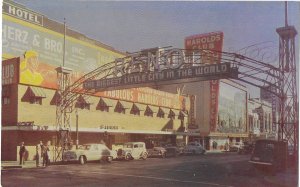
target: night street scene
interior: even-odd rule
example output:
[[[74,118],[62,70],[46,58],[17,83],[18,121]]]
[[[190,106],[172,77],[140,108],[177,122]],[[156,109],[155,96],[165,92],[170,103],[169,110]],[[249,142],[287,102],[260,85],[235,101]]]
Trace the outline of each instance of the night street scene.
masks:
[[[1,187],[35,186],[52,187],[83,187],[135,187],[139,186],[167,187],[297,187],[299,179],[299,103],[298,99],[299,81],[299,58],[300,2],[292,1],[142,1],[59,0],[2,0],[2,37],[1,164]]]

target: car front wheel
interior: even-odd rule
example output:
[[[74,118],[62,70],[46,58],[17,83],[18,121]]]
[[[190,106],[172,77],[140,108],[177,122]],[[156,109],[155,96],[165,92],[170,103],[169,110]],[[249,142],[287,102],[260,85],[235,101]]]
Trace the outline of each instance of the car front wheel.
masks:
[[[112,162],[113,158],[110,156],[107,157],[107,162],[110,163]]]
[[[79,161],[80,164],[82,165],[86,163],[85,157],[84,156],[80,156]]]
[[[131,159],[131,155],[130,154],[126,154],[125,156],[125,160],[130,160]]]
[[[143,153],[142,158],[144,160],[146,160],[148,156],[147,153]]]

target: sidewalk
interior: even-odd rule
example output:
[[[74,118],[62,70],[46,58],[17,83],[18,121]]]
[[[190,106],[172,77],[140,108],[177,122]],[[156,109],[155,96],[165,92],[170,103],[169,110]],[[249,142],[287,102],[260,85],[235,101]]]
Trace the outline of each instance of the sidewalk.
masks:
[[[10,169],[25,168],[36,168],[36,162],[34,161],[25,161],[25,164],[23,165],[19,165],[19,162],[17,161],[1,161],[1,170],[6,169]]]

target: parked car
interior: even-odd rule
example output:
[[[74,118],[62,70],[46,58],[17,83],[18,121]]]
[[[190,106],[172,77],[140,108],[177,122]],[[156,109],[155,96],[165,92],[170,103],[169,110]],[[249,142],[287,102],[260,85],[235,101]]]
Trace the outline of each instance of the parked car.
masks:
[[[254,148],[254,145],[256,145],[252,142],[243,142],[245,143],[241,146],[240,147],[238,150],[238,153],[241,154],[251,154]]]
[[[84,164],[89,161],[95,161],[99,160],[99,161],[103,160],[109,162],[113,161],[112,160],[117,158],[117,156],[116,151],[113,151],[109,149],[106,145],[102,144],[83,144],[85,145],[80,145],[78,149],[66,151],[63,154],[63,161],[65,162],[76,161],[80,163],[80,164]]]
[[[130,160],[135,159],[143,159],[143,160],[147,159],[148,155],[145,144],[144,142],[128,142],[123,145],[123,148],[119,149],[117,152],[117,158],[120,159]]]
[[[253,164],[256,168],[261,169],[267,169],[272,172],[276,172],[277,171],[286,169],[287,165],[288,151],[288,145],[286,141],[268,140],[257,140],[252,154],[249,162]]]
[[[167,154],[167,150],[165,148],[161,147],[152,147],[154,148],[147,149],[148,155],[148,157],[158,157],[165,158]]]
[[[206,150],[204,149],[200,143],[196,142],[191,142],[187,144],[184,148],[183,153],[186,154],[205,154]]]
[[[229,151],[232,152],[238,152],[241,147],[242,147],[242,143],[236,142],[232,144],[229,146]]]

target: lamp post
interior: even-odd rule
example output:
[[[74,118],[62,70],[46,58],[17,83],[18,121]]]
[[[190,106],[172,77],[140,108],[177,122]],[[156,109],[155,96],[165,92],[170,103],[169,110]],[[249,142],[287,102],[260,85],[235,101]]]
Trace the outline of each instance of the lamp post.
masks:
[[[79,140],[78,137],[78,112],[77,108],[75,112],[76,116],[76,149],[78,149]]]

